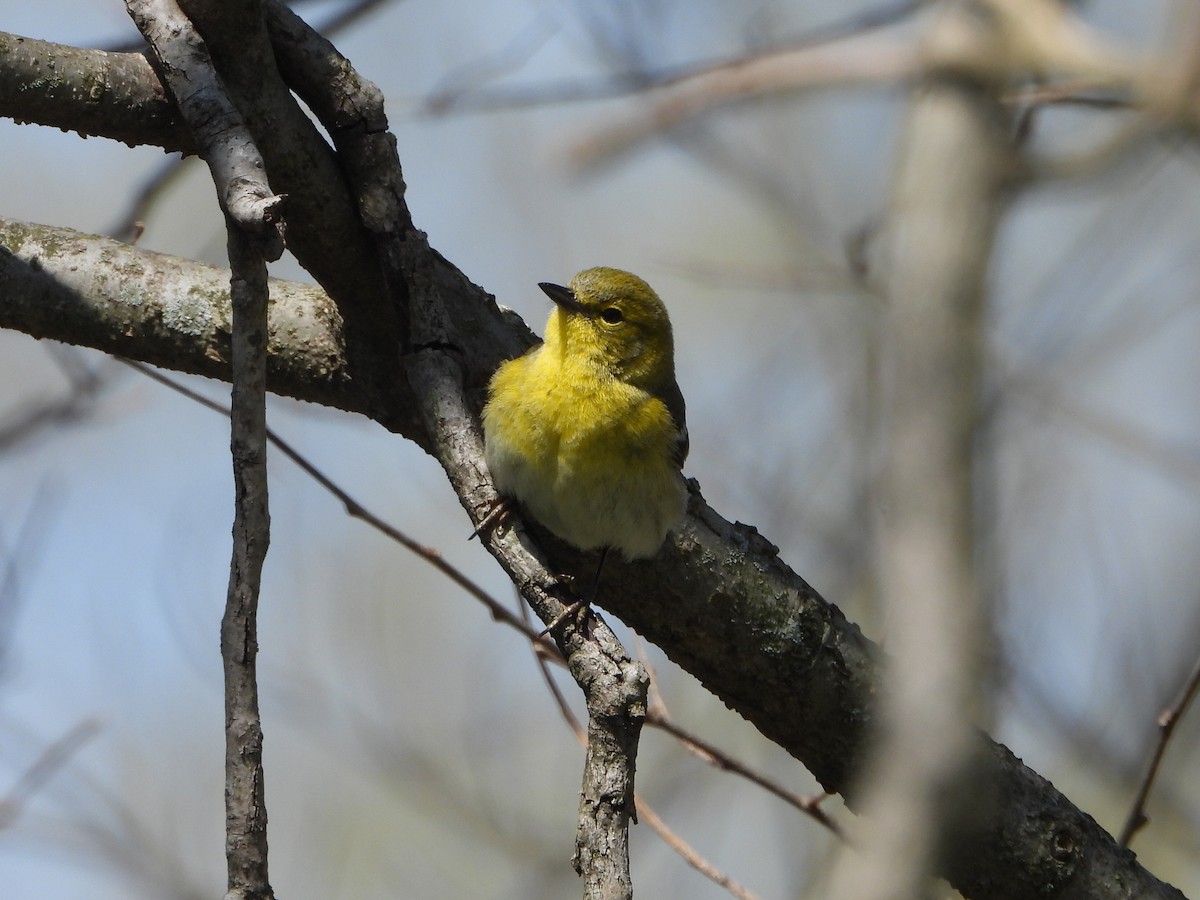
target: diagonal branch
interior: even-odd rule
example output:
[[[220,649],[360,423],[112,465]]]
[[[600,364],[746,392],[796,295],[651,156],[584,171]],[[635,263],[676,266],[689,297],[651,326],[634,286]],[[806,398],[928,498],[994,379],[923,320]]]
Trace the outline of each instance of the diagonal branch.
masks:
[[[358,200],[364,224],[375,236],[394,310],[408,315],[404,344],[409,381],[435,455],[476,524],[496,494],[482,470],[482,443],[476,411],[468,400],[460,330],[453,316],[455,288],[440,281],[441,261],[413,225],[403,196],[404,185],[394,139],[387,131],[382,95],[374,85],[359,76],[335,49],[279,4],[268,4],[268,20],[279,49],[281,67],[333,135]],[[645,715],[648,675],[601,620],[590,617],[584,629],[572,624],[554,634],[568,668],[587,696],[589,727],[577,840],[576,868],[584,880],[584,897],[632,897],[628,850],[628,825],[634,809],[634,773],[637,744]],[[565,609],[557,580],[532,545],[509,536],[502,541],[493,534],[488,547],[510,574],[543,623],[555,621]]]
[[[1149,794],[1176,726],[1200,690],[1200,659],[1198,659],[1177,697],[1172,704],[1158,715],[1159,736],[1144,775],[1139,784],[1133,805],[1118,838],[1119,845],[1127,848],[1134,836],[1148,821],[1145,809]]]
[[[238,228],[264,237],[263,251],[268,260],[277,260],[283,251],[282,232],[275,227],[280,223],[283,196],[275,196],[267,183],[265,163],[240,113],[227,94],[204,44],[188,19],[173,0],[127,0],[128,11],[151,46],[164,81],[200,147],[200,153],[210,169],[222,207]]]
[[[805,764],[826,790],[855,798],[853,786],[879,686],[878,649],[778,557],[778,549],[750,526],[732,524],[709,507],[692,481],[688,519],[654,561],[608,560],[606,608],[647,638],[768,737]],[[181,302],[169,286],[160,294],[147,285],[143,265],[119,266],[115,262],[150,259],[156,271],[193,273],[195,264],[136,251],[68,230],[10,224],[0,228],[0,326],[70,341],[84,336],[86,343],[176,369],[228,379],[227,336],[211,322],[195,335],[193,316],[166,314]],[[1061,898],[1123,898],[1119,884],[1144,897],[1180,897],[1178,892],[1158,881],[1081,810],[1003,747],[981,737],[984,761],[978,779],[1004,800],[990,814],[987,839],[958,848],[948,863],[953,880],[990,881],[998,892],[971,895],[1001,899],[1059,889]],[[330,345],[328,357],[308,344],[338,334],[338,325],[319,316],[296,336],[277,324],[269,352],[274,391],[362,413],[427,448],[433,443],[409,391],[384,359]],[[501,356],[528,347],[529,331],[515,315],[501,311],[446,260],[431,251],[432,277],[458,328],[460,354],[454,355],[466,384],[481,388]],[[505,569],[527,597],[554,585],[539,574],[546,571],[590,577],[595,563],[529,525],[550,565],[526,565],[519,560],[520,534],[497,536],[512,547]],[[476,511],[487,503],[476,444],[464,446],[463,485]],[[227,315],[228,295],[200,308],[205,316]],[[390,380],[393,387],[383,394],[364,389],[363,382]],[[336,377],[372,365],[377,370],[365,379]],[[323,309],[313,293],[295,309]],[[122,249],[133,255],[108,257],[94,248]]]
[[[553,635],[571,673],[584,692],[589,713],[588,735],[574,865],[584,881],[584,898],[627,898],[632,896],[628,849],[628,826],[635,809],[634,774],[637,747],[645,712],[649,678],[643,666],[631,658],[613,632],[597,615],[587,615],[581,625],[569,620]],[[482,442],[477,415],[467,403],[460,360],[453,350],[455,334],[442,314],[442,305],[426,259],[413,265],[417,276],[409,283],[409,297],[414,314],[412,333],[419,350],[408,358],[408,371],[414,394],[419,398],[437,458],[477,526],[481,524],[483,511],[498,499],[485,473]],[[566,608],[559,581],[535,545],[515,529],[502,535],[491,533],[487,545],[544,624],[558,620]],[[409,232],[405,247],[396,252],[402,256],[423,244],[423,236]]]

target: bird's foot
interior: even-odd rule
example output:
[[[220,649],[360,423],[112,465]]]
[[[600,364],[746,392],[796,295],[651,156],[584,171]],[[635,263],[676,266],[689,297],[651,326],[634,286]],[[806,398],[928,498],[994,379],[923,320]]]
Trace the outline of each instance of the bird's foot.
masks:
[[[565,607],[543,630],[539,636],[549,635],[569,620],[575,619],[577,627],[581,624],[585,616],[590,613],[591,598],[576,601]]]
[[[515,506],[509,497],[500,496],[486,504],[487,510],[483,517],[468,537],[468,541],[480,536],[481,540],[497,529],[507,525],[514,511]]]

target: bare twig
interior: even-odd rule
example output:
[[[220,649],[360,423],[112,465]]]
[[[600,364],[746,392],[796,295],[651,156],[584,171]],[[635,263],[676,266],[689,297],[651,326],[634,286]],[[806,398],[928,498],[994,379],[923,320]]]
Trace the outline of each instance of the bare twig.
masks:
[[[1006,92],[1002,99],[1008,104],[1033,106],[1066,105],[1102,110],[1127,109],[1130,104],[1129,99],[1107,92],[1108,84],[1096,79],[1074,79],[1051,84],[1039,83],[1017,86]]]
[[[498,51],[450,72],[426,97],[422,104],[422,112],[435,115],[468,111],[489,112],[561,103],[572,103],[633,95],[669,86],[729,65],[738,65],[746,60],[714,60],[661,71],[627,70],[603,78],[517,87],[485,87],[481,85],[509,72],[525,62],[550,33],[544,18],[537,18]],[[844,18],[780,40],[772,52],[792,51],[819,46],[891,25],[916,13],[929,0],[896,0],[856,12]]]
[[[226,608],[221,625],[221,647],[225,676],[226,749],[226,848],[229,880],[227,900],[265,900],[274,896],[268,878],[265,792],[262,759],[262,735],[256,675],[257,629],[256,620],[262,569],[269,542],[265,419],[266,375],[266,330],[268,295],[265,262],[248,237],[232,224],[229,229],[229,254],[232,271],[231,290],[234,311],[231,440],[235,489],[233,552]]]
[[[0,798],[0,830],[10,827],[19,816],[30,798],[70,761],[82,746],[100,732],[100,724],[96,719],[90,718],[77,723],[64,735],[45,748],[39,757],[20,777],[7,794]]]
[[[535,659],[538,665],[539,671],[559,710],[561,716],[582,747],[586,747],[586,732],[570,707],[565,697],[552,677],[547,664],[548,660],[545,654],[541,652],[535,646]],[[518,593],[518,599],[521,604],[520,612],[523,619],[528,621],[527,607]]]
[[[1193,669],[1174,702],[1160,713],[1157,720],[1160,734],[1135,797],[1131,810],[1118,837],[1118,843],[1123,847],[1128,847],[1133,837],[1149,821],[1144,809],[1167,747],[1177,725],[1200,689],[1200,658]]]
[[[760,53],[698,72],[686,78],[667,82],[645,92],[645,104],[623,117],[613,118],[572,144],[568,152],[574,165],[588,167],[609,161],[651,137],[730,104],[784,91],[912,79],[921,72],[923,64],[920,48],[912,40],[871,32],[826,43]]]
[[[658,705],[651,703],[645,725],[657,728],[677,738],[688,750],[714,767],[736,774],[761,787],[815,820],[840,838],[845,838],[842,828],[822,809],[822,804],[828,795],[823,793],[810,796],[804,796],[788,790],[765,776],[752,770],[744,764],[708,742],[676,725]]]
[[[640,819],[648,825],[677,853],[691,866],[740,900],[756,900],[756,895],[719,870],[668,827],[639,794],[637,798],[637,809]]]
[[[558,650],[551,641],[508,609],[459,569],[448,562],[437,549],[418,542],[365,507],[269,427],[265,431],[269,442],[343,504],[348,515],[364,522],[427,562],[486,607],[494,619],[523,634],[534,646],[538,653],[561,662]],[[150,367],[136,361],[122,360],[129,366],[153,380],[225,417],[229,417],[229,408],[176,382]]]
[[[377,8],[392,1],[390,0],[352,0],[340,9],[335,9],[327,20],[315,26],[315,30],[324,35],[332,35],[350,26]]]
[[[139,236],[144,221],[155,204],[162,199],[168,190],[178,183],[187,170],[186,160],[181,157],[165,159],[150,176],[146,178],[131,200],[126,210],[116,221],[109,232],[114,238],[136,244],[135,236]]]
[[[206,45],[174,0],[127,0],[127,9],[154,52],[160,72],[208,163],[227,222],[232,318],[231,353],[231,448],[235,493],[232,557],[225,612],[221,625],[221,648],[225,680],[225,787],[228,900],[269,900],[274,894],[269,882],[262,735],[256,674],[257,614],[262,570],[270,539],[267,485],[266,432],[266,386],[268,334],[268,295],[266,262],[283,254],[282,195],[275,195],[268,184],[264,159],[216,72]]]
[[[904,81],[946,73],[996,82],[1026,79],[1032,74],[1104,91],[1114,98],[1103,103],[1127,103],[1159,121],[1193,122],[1200,113],[1200,106],[1192,86],[1196,70],[1192,57],[1180,52],[1165,63],[1162,57],[1141,56],[1104,38],[1067,7],[1049,0],[985,0],[995,26],[988,33],[970,24],[930,33],[936,38],[915,41],[908,35],[852,31],[836,42],[777,47],[710,67],[696,69],[677,79],[645,80],[637,87],[645,103],[629,114],[607,120],[574,144],[569,155],[577,166],[592,166],[608,161],[645,140],[733,102],[832,86]],[[1052,83],[1041,90],[1056,90]]]
[[[240,228],[263,239],[261,252],[267,260],[277,260],[283,251],[281,208],[284,197],[273,193],[266,182],[264,160],[246,128],[242,117],[227,95],[213,67],[206,46],[174,0],[127,0],[127,9],[154,52],[160,74],[201,149],[201,155],[209,166],[223,208]]]

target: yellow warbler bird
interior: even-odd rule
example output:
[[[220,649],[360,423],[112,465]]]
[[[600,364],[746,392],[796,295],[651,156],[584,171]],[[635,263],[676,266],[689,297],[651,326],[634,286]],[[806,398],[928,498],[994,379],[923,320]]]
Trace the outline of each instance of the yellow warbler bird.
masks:
[[[684,517],[687,495],[681,470],[689,448],[684,401],[675,378],[672,330],[665,305],[645,281],[627,272],[603,267],[580,271],[566,287],[545,283],[539,285],[555,304],[546,326],[544,343],[501,365],[490,382],[483,417],[486,460],[499,493],[519,500],[535,519],[559,537],[581,550],[602,549],[601,568],[610,547],[621,551],[628,560],[653,556],[668,534]]]

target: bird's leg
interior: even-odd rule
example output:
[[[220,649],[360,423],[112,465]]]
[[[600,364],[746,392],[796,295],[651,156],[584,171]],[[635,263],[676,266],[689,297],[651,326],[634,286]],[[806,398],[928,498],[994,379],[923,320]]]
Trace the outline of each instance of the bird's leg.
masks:
[[[600,578],[609,550],[607,546],[602,548],[598,566],[590,588],[584,597],[570,604],[548,624],[541,634],[545,635],[551,633],[566,620],[577,617],[582,613],[589,609],[591,604],[597,595]]]
[[[468,537],[468,541],[478,537],[482,538],[497,528],[506,524],[514,509],[514,504],[510,497],[499,496],[488,504],[488,510],[477,526]]]
[[[597,595],[601,576],[610,548],[606,546],[602,548],[597,569],[590,588],[584,599],[585,605],[590,605]]]
[[[507,524],[515,511],[516,503],[509,497],[500,496],[489,504],[489,508],[473,532],[469,535],[468,540],[478,537],[482,539],[496,529]],[[596,594],[600,576],[608,550],[606,546],[601,553],[600,563],[589,591],[583,598],[568,605],[540,634],[544,636],[570,618],[577,615],[590,605]],[[574,579],[570,575],[561,574],[554,578],[569,589]]]

